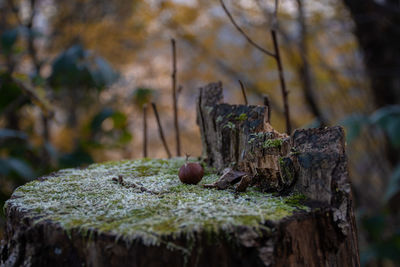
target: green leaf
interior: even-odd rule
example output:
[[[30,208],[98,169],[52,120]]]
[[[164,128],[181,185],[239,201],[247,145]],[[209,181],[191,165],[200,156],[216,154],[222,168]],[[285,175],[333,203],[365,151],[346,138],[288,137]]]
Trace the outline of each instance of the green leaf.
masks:
[[[60,168],[65,168],[76,167],[93,163],[93,159],[89,153],[89,152],[85,150],[82,146],[83,145],[79,145],[72,153],[62,155],[59,159]]]
[[[32,168],[24,161],[16,158],[10,157],[8,158],[0,158],[0,174],[7,176],[9,175],[16,174],[20,177],[24,178],[26,180],[30,180],[34,178],[35,174]]]
[[[376,124],[377,124],[383,128],[387,128],[388,124],[390,124],[390,122],[391,118],[400,116],[400,105],[391,105],[379,109],[374,112],[370,117],[370,119],[371,123]]]
[[[374,214],[374,215],[363,218],[362,223],[363,227],[365,228],[372,239],[374,241],[380,241],[382,238],[382,234],[385,229],[386,225],[385,220],[385,216],[382,214],[377,213],[379,214]]]
[[[132,134],[126,130],[122,132],[119,138],[118,142],[122,144],[125,144],[131,141],[132,139]]]
[[[135,104],[136,105],[141,108],[142,108],[144,104],[148,104],[154,97],[155,96],[155,92],[153,89],[141,87],[136,89],[135,89],[133,93],[133,100]]]
[[[0,81],[1,79],[0,88],[0,113],[9,105],[14,102],[17,98],[21,96],[22,92],[21,88],[13,81],[11,76],[7,73],[0,73]],[[18,109],[20,106],[14,108]]]
[[[18,36],[18,28],[13,28],[15,29],[11,29],[4,31],[1,35],[1,46],[4,52],[7,54],[11,53],[13,47],[17,40]]]
[[[350,143],[357,138],[360,134],[364,126],[368,124],[369,120],[367,116],[360,114],[352,114],[340,120],[339,124],[343,125],[346,129],[346,139],[348,143]]]
[[[126,128],[127,124],[127,117],[124,113],[117,111],[112,115],[113,122],[114,124],[114,128],[118,129],[122,129]]]
[[[52,67],[52,72],[49,78],[49,82],[53,87],[60,88],[65,87],[71,89],[91,89],[96,88],[100,90],[110,85],[116,81],[118,77],[118,73],[107,63],[107,61],[99,56],[94,55],[93,52],[86,50],[80,45],[75,45],[60,54],[53,62]]]
[[[90,65],[92,66],[89,70],[92,76],[94,83],[97,88],[101,89],[106,86],[108,86],[115,82],[118,78],[119,76],[117,72],[111,67],[107,61],[102,58],[98,56],[94,56],[94,64]]]
[[[391,143],[394,147],[400,147],[400,105],[393,105],[384,107],[374,112],[370,117],[370,122],[378,126],[384,131],[385,131],[388,136]]]
[[[11,139],[16,138],[20,139],[27,140],[28,138],[27,134],[21,131],[13,130],[4,128],[0,128],[0,141],[6,139]]]
[[[386,131],[389,137],[391,143],[394,147],[399,148],[400,146],[400,117],[396,117],[391,119],[386,128]]]
[[[400,163],[395,169],[391,175],[389,179],[389,182],[387,186],[386,192],[384,196],[384,200],[387,201],[391,199],[394,195],[400,191]]]
[[[103,121],[112,116],[116,113],[115,112],[112,108],[106,107],[107,108],[103,108],[99,113],[94,116],[90,124],[90,127],[93,132],[96,132],[101,130],[101,126],[103,122]]]

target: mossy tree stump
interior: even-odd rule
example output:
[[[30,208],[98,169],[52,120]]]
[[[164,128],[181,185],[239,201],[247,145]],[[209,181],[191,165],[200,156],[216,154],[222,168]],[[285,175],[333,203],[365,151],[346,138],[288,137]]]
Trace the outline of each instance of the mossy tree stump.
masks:
[[[210,167],[206,167],[206,175],[198,185],[184,185],[177,178],[178,168],[184,163],[184,159],[158,160],[147,159],[132,161],[112,162],[92,165],[85,169],[72,169],[62,170],[47,177],[40,178],[17,189],[5,205],[6,219],[6,238],[0,247],[0,263],[5,266],[303,266],[359,266],[359,260],[355,224],[347,169],[343,130],[339,127],[304,130],[298,130],[290,137],[277,133],[265,121],[266,107],[223,104],[221,83],[209,85],[201,89],[198,104],[198,120],[203,140],[204,156]],[[250,180],[250,187],[244,188],[246,192],[238,192],[233,185],[223,190],[206,188],[202,185],[218,183],[220,174],[227,166],[234,172],[245,173]]]

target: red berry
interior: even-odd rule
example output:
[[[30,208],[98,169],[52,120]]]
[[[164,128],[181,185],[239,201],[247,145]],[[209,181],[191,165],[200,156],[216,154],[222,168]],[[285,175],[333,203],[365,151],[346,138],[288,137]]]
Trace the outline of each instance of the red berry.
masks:
[[[196,184],[200,182],[204,174],[204,171],[202,166],[198,163],[186,163],[179,169],[179,173],[178,176],[182,183],[189,184]]]

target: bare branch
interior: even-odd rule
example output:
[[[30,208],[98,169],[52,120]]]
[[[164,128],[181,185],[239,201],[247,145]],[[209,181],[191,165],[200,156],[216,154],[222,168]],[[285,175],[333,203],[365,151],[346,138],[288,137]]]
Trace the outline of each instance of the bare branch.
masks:
[[[176,47],[175,40],[171,38],[172,50],[172,72],[171,76],[172,80],[172,89],[173,103],[174,123],[176,139],[176,152],[177,156],[181,156],[180,147],[180,141],[179,124],[178,119],[177,98],[177,80],[176,75],[177,77],[176,51]]]
[[[223,0],[220,0],[220,3],[224,10],[227,15],[232,23],[241,34],[246,38],[248,42],[261,51],[266,54],[274,58],[276,61],[278,69],[280,83],[282,94],[284,106],[284,113],[286,121],[286,131],[290,136],[291,130],[291,126],[289,110],[288,99],[288,91],[286,90],[286,86],[283,71],[282,60],[281,62],[279,47],[275,29],[270,30],[273,42],[274,48],[274,52],[269,52],[271,51],[266,50],[254,42],[238,25],[233,18],[233,17],[224,4]],[[274,17],[273,29],[277,27],[277,23],[278,9],[279,1],[275,0]]]
[[[271,30],[271,34],[273,42],[275,52],[276,56],[275,58],[276,60],[278,69],[281,88],[284,106],[284,113],[286,121],[286,133],[290,135],[291,133],[291,126],[289,110],[288,99],[288,92],[286,88],[286,85],[284,77],[283,68],[280,56],[279,45],[278,47],[278,42],[275,30]]]
[[[246,93],[244,85],[241,80],[238,80],[239,83],[241,87],[241,89],[245,103],[245,105],[248,105],[248,102]]]
[[[147,104],[144,104],[143,107],[143,157],[146,158],[148,157],[147,146]]]
[[[264,106],[266,106],[268,110],[267,111],[267,122],[270,123],[271,113],[271,107],[269,97],[267,94],[264,94],[263,97],[263,102]]]
[[[181,95],[183,88],[183,86],[181,85],[178,86],[177,95],[179,96],[180,93]]]
[[[18,79],[14,78],[12,78],[12,80],[22,91],[24,93],[31,99],[31,101],[35,103],[41,110],[44,116],[49,117],[49,118],[53,117],[54,113],[53,107],[47,101],[47,100],[38,94],[37,93],[34,87]]]
[[[207,49],[203,44],[198,41],[194,39],[190,39],[190,40],[185,37],[185,33],[187,33],[184,28],[180,28],[181,38],[188,44],[194,48],[197,48],[200,52],[204,54],[212,60],[214,65],[223,73],[227,76],[233,79],[237,79],[238,78],[246,84],[248,88],[253,88],[253,91],[258,95],[256,96],[262,97],[263,89],[256,84],[242,73],[237,72],[237,71],[223,61],[219,59],[219,57],[214,56],[212,52]],[[276,113],[280,116],[284,116],[284,111],[271,97],[270,102],[271,111],[273,109],[275,113]],[[291,125],[295,128],[297,128],[296,124],[292,120]]]
[[[157,126],[158,124],[159,135],[162,141],[164,147],[168,156],[168,158],[171,158],[171,154],[165,139],[162,127],[159,116],[156,106],[157,105],[153,102],[151,103],[155,116],[156,116]]]
[[[279,0],[275,0],[274,13],[275,18],[279,17],[278,16],[279,2]]]
[[[300,28],[300,40],[298,46],[301,57],[301,63],[298,69],[299,69],[300,78],[302,83],[302,87],[305,100],[310,110],[318,120],[322,127],[327,125],[327,120],[324,115],[317,102],[314,92],[314,85],[312,79],[312,72],[311,67],[309,63],[308,56],[308,46],[306,38],[307,36],[307,28],[305,19],[304,8],[302,0],[297,0],[298,8],[298,21]]]
[[[220,3],[222,7],[232,23],[239,32],[245,37],[248,42],[260,51],[267,55],[272,56],[270,57],[275,57],[275,54],[265,49],[253,41],[240,27],[235,21],[233,17],[229,11],[228,10],[223,1],[224,0],[220,0]]]

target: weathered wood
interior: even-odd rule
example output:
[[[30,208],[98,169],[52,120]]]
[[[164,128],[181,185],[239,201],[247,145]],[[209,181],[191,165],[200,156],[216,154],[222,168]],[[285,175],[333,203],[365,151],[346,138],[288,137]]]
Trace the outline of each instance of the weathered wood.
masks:
[[[240,171],[248,174],[243,176],[250,180],[251,185],[256,186],[265,191],[274,192],[289,193],[294,191],[303,193],[314,206],[321,209],[313,211],[313,216],[300,217],[296,220],[284,224],[282,236],[277,242],[278,249],[274,251],[282,258],[279,262],[271,260],[276,266],[290,266],[298,264],[313,266],[359,266],[358,248],[351,192],[348,177],[344,133],[342,127],[337,127],[301,130],[296,130],[290,138],[285,135],[277,133],[265,120],[266,110],[256,106],[248,106],[244,108],[240,106],[221,103],[222,97],[222,85],[218,84],[218,101],[207,101],[207,107],[197,110],[200,117],[205,109],[213,111],[204,115],[212,127],[203,128],[202,137],[212,136],[208,142],[209,146],[206,154],[209,164],[220,170],[228,165],[234,168],[231,172]],[[237,116],[241,112],[246,115],[246,119],[239,122],[232,120],[232,115]],[[242,179],[237,187],[241,191],[246,190],[247,186],[243,186]],[[208,90],[202,90],[200,97],[206,99]],[[216,184],[226,182],[226,172]],[[230,161],[217,161],[220,157]],[[250,118],[249,114],[257,114]],[[212,84],[205,88],[212,88]],[[333,255],[333,251],[338,254]]]
[[[268,106],[247,105],[230,105],[222,102],[223,99],[221,83],[212,83],[200,89],[198,100],[198,107],[197,111],[198,123],[200,127],[203,145],[203,156],[208,164],[220,171],[226,168],[234,168],[239,171],[247,172],[253,179],[252,184],[256,185],[265,191],[281,191],[288,187],[292,184],[293,180],[286,178],[284,179],[280,177],[280,158],[286,156],[289,151],[289,139],[287,135],[278,133],[267,123],[268,117]]]
[[[192,253],[186,260],[186,266],[317,266],[359,266],[359,260],[353,243],[348,240],[349,235],[345,236],[339,231],[334,221],[334,215],[329,208],[320,208],[307,213],[300,213],[278,223],[268,222],[264,231],[257,232],[245,226],[239,227],[230,235],[218,240],[213,240],[205,234],[196,234],[192,240],[181,238],[173,241],[183,247],[188,247],[192,248]],[[109,233],[98,233],[94,228],[90,239],[83,237],[78,229],[68,234],[58,225],[51,222],[36,223],[17,210],[7,210],[7,241],[0,250],[0,261],[3,266],[99,266],[144,266],[148,267],[179,266],[185,266],[185,258],[181,251],[169,249],[165,243],[157,246],[140,243],[128,243],[122,240],[116,240],[115,236]],[[230,242],[235,239],[235,246]]]
[[[246,175],[246,173],[245,172],[235,171],[231,168],[226,168],[223,172],[223,173],[219,180],[215,182],[212,184],[205,184],[204,187],[209,188],[216,188],[221,190],[226,189],[231,185],[232,185],[240,181],[241,181],[242,177]]]

